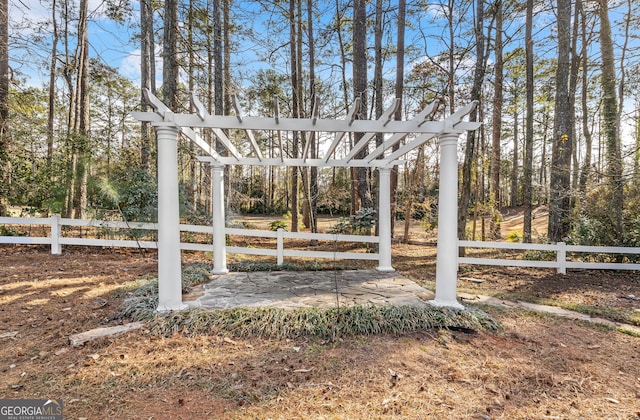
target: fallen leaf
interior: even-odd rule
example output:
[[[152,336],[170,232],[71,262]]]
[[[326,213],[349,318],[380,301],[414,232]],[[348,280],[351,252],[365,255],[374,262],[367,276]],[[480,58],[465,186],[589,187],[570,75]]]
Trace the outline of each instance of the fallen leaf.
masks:
[[[296,373],[308,373],[312,371],[314,369],[297,369],[292,372]]]
[[[8,332],[0,334],[0,338],[15,338],[18,334],[20,332],[16,331],[12,331]]]
[[[605,398],[605,401],[615,404],[619,404],[619,401],[613,398],[607,398],[609,397]]]

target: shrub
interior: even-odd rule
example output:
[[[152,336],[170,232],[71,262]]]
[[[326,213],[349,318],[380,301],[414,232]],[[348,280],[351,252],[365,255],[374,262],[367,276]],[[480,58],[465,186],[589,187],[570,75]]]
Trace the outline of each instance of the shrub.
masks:
[[[282,220],[276,220],[269,223],[269,227],[271,231],[276,231],[279,229],[283,229],[284,231],[288,231],[288,225],[286,221]]]
[[[522,242],[523,240],[523,230],[516,230],[514,231],[510,231],[508,235],[506,237],[506,241],[511,243]]]

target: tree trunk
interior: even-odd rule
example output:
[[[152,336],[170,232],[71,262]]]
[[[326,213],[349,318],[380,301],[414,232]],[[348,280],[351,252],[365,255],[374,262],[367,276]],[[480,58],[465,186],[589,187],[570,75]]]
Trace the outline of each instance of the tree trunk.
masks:
[[[151,4],[151,0],[141,0],[140,5],[141,43],[141,111],[146,112],[150,109],[144,93],[145,90],[151,90],[152,86],[151,82],[152,68],[154,64],[152,60],[152,51],[154,47],[153,36],[153,10]],[[149,122],[141,122],[141,145],[140,150],[141,165],[144,170],[148,170],[150,166],[150,144],[152,136]]]
[[[518,204],[518,179],[519,157],[519,123],[520,117],[518,107],[518,97],[516,91],[518,89],[514,89],[514,109],[513,116],[514,126],[513,137],[513,157],[511,175],[510,202],[510,207],[516,207]]]
[[[581,0],[576,1],[576,13],[581,13],[581,29],[582,47],[581,51],[582,79],[581,97],[582,111],[582,132],[585,142],[585,153],[581,171],[579,176],[578,189],[579,194],[582,198],[581,205],[583,204],[587,183],[590,176],[592,161],[592,145],[593,143],[588,111],[588,101],[589,75],[587,71],[589,61],[587,51],[588,40],[586,30],[586,18]]]
[[[300,105],[298,85],[298,75],[297,38],[296,1],[290,0],[289,5],[290,41],[290,59],[292,99],[292,110],[293,118],[300,118]],[[298,198],[299,182],[298,167],[291,167],[292,174],[291,175],[291,232],[297,232],[299,223],[298,217],[299,207]],[[292,134],[292,157],[297,158],[299,154],[299,133],[295,131]]]
[[[308,39],[309,63],[309,95],[311,99],[310,104],[310,116],[313,112],[314,103],[317,101],[315,85],[316,81],[315,76],[315,38],[313,26],[313,10],[314,0],[307,0],[307,17]],[[310,227],[312,233],[318,233],[317,212],[317,201],[319,192],[318,183],[318,168],[313,165],[310,169],[310,209],[311,223]],[[317,139],[314,132],[311,132],[309,140],[310,142],[310,156],[313,160],[318,157],[318,150]]]
[[[354,98],[361,98],[360,110],[357,114],[357,119],[366,119],[368,107],[367,92],[367,40],[366,35],[367,23],[366,0],[354,0],[353,45],[353,80]],[[367,168],[357,168],[357,187],[361,208],[365,209],[373,206],[371,195]],[[363,158],[368,152],[368,147],[364,147],[356,156],[356,158]],[[358,144],[364,133],[354,133],[354,144]]]
[[[73,185],[75,190],[73,204],[75,218],[84,218],[87,205],[87,185],[90,159],[89,140],[89,61],[88,50],[89,48],[87,26],[88,20],[88,0],[80,0],[80,11],[78,27],[78,69],[76,85],[77,108],[76,117],[77,126],[73,129],[77,133],[74,141],[76,158],[74,172],[74,180]]]
[[[395,96],[400,102],[393,119],[400,121],[402,118],[404,83],[405,38],[406,14],[406,0],[398,0],[398,15],[397,34],[396,71]],[[395,225],[397,202],[398,174],[398,167],[396,164],[391,171],[390,180],[391,223],[391,232],[393,238]],[[392,147],[392,151],[397,151],[400,144],[396,144]]]
[[[471,196],[472,178],[472,168],[474,160],[475,151],[476,131],[468,133],[462,172],[462,178],[460,199],[458,213],[458,239],[465,239],[466,233],[466,224]],[[471,100],[480,100],[486,67],[484,27],[484,4],[483,0],[477,0],[477,8],[475,29],[476,45],[476,59],[473,83],[471,91]],[[469,121],[478,121],[478,106],[469,115]],[[461,247],[461,255],[464,255],[464,249]]]
[[[9,155],[8,151],[10,138],[9,133],[10,126],[9,121],[9,65],[8,32],[9,23],[8,12],[8,0],[0,0],[0,172],[0,216],[4,216],[8,214],[8,204],[9,182],[6,178],[9,171]]]
[[[571,186],[570,182],[572,149],[573,143],[571,122],[572,122],[569,93],[569,88],[571,36],[571,0],[558,0],[557,5],[558,60],[556,72],[554,132],[552,147],[552,159],[550,185],[550,196],[548,229],[549,239],[553,242],[558,242],[563,240],[570,230],[570,220]]]
[[[52,160],[53,154],[54,138],[55,106],[55,96],[56,90],[55,86],[57,66],[57,46],[59,39],[57,20],[56,13],[57,4],[56,0],[52,0],[52,46],[50,67],[49,80],[49,93],[47,131],[47,169],[51,170]]]
[[[503,103],[503,43],[502,39],[503,21],[503,5],[502,0],[497,0],[495,6],[495,54],[494,79],[494,88],[492,134],[492,144],[490,160],[490,178],[491,182],[490,195],[490,201],[493,207],[492,216],[491,234],[492,238],[496,239],[500,237],[501,211],[500,182],[501,152],[502,111]]]
[[[616,78],[613,45],[609,17],[608,2],[604,0],[599,0],[600,30],[600,43],[602,75],[603,109],[603,128],[606,139],[606,157],[607,167],[606,172],[610,191],[609,212],[611,223],[617,238],[621,238],[622,232],[623,189],[622,170],[622,164],[618,120],[618,104],[616,96]]]
[[[374,42],[374,50],[375,54],[374,61],[374,101],[375,115],[376,119],[380,117],[384,111],[383,106],[383,53],[382,48],[383,26],[383,4],[382,0],[375,0],[375,7]],[[381,198],[374,187],[372,193],[374,203],[377,203],[376,207],[380,209],[380,200],[388,200],[388,197]],[[375,139],[376,148],[384,142],[384,133],[377,133]],[[376,213],[375,233],[376,237],[379,233],[379,228],[380,222],[378,213]],[[375,179],[375,185],[379,185],[379,172],[375,171],[374,175]]]
[[[533,164],[534,108],[534,93],[533,40],[532,36],[533,26],[532,18],[534,4],[533,0],[527,0],[526,7],[525,40],[525,65],[526,81],[525,130],[524,149],[523,176],[523,201],[524,209],[523,232],[523,242],[527,243],[531,243],[532,239],[532,206],[533,196],[532,192]]]
[[[165,0],[163,56],[163,102],[172,112],[178,112],[178,91],[179,71],[177,47],[178,29],[178,0]]]

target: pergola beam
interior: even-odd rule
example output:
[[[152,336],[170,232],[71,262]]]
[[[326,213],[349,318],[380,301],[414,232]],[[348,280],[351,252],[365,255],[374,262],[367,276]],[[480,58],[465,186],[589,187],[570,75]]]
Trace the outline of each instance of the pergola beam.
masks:
[[[347,130],[342,130],[335,133],[335,137],[329,148],[327,152],[324,160],[327,161],[334,152],[338,145],[346,134]],[[344,121],[348,121],[348,127],[355,121],[355,117],[359,109],[361,100],[358,96],[354,102],[351,109],[349,111],[347,117]]]
[[[348,161],[335,159],[331,159],[327,161],[323,159],[297,158],[289,158],[283,161],[279,158],[266,158],[260,159],[253,157],[245,157],[240,161],[235,160],[234,158],[222,156],[218,158],[214,158],[209,156],[199,156],[198,161],[215,163],[216,162],[227,165],[260,166],[288,166],[311,167],[360,167],[383,168],[405,163],[400,160],[389,161],[385,160],[375,160],[371,162],[360,159],[355,159]]]
[[[303,149],[302,158],[306,160],[310,149],[311,143],[314,137],[312,132],[308,131],[305,136],[305,143]],[[312,125],[315,125],[317,121],[319,112],[319,108],[317,98],[314,98],[312,110],[312,116],[311,121]]]
[[[390,122],[394,114],[400,105],[400,99],[396,98],[388,109],[385,110],[378,120],[376,120],[376,126],[371,127],[371,132],[366,133],[351,150],[344,159],[348,161],[352,159],[363,149],[367,146],[371,139],[375,137],[379,132],[378,128],[377,126],[381,124],[383,128]]]
[[[196,131],[189,127],[182,127],[178,126],[179,131],[198,146],[206,153],[215,158],[219,157],[219,155],[212,146],[207,143]],[[162,121],[173,121],[173,116],[175,115],[169,108],[147,89],[142,92],[144,92],[146,98],[155,111],[155,114],[162,117]],[[148,114],[144,113],[135,112],[131,115],[138,119],[139,114]]]
[[[262,160],[262,154],[257,143],[252,131],[248,129],[244,129],[245,132],[250,141],[251,146],[258,159]],[[240,106],[236,94],[231,95],[232,103],[236,113],[236,117],[241,124],[243,121],[242,111]]]

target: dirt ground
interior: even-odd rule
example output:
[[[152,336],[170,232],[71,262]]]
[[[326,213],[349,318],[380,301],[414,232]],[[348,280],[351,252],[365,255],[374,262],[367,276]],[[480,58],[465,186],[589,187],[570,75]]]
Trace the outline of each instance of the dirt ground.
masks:
[[[74,347],[67,344],[70,335],[123,321],[113,319],[128,287],[157,272],[156,253],[67,247],[61,256],[52,256],[46,247],[1,246],[0,251],[0,393],[3,398],[63,398],[65,419],[215,419],[219,418],[322,419],[397,418],[418,419],[640,419],[640,338],[598,326],[520,310],[482,308],[505,324],[504,332],[468,334],[454,331],[429,331],[403,336],[344,337],[332,343],[313,339],[290,340],[244,339],[222,336],[191,336],[186,332],[166,337],[154,336],[144,329]],[[639,310],[640,282],[640,273],[580,272],[559,276],[548,270],[539,271],[505,268],[470,268],[460,275],[459,289],[474,292],[520,296],[630,312]],[[433,285],[435,262],[434,246],[398,244],[394,246],[394,264],[399,271],[426,286]],[[203,253],[183,253],[184,263],[208,261]]]

